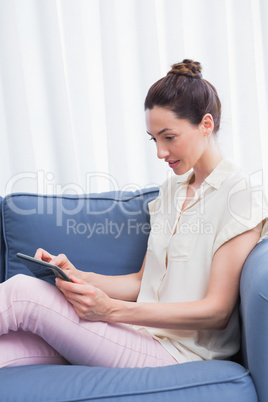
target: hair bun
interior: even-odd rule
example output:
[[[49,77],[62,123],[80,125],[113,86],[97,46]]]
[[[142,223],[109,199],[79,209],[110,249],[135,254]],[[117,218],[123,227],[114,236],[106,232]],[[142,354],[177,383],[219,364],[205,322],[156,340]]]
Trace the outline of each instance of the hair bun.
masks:
[[[194,78],[202,78],[202,73],[201,75],[202,68],[201,64],[199,62],[187,59],[184,59],[183,62],[174,64],[171,69],[167,74],[167,75],[171,74],[175,74],[182,75]]]

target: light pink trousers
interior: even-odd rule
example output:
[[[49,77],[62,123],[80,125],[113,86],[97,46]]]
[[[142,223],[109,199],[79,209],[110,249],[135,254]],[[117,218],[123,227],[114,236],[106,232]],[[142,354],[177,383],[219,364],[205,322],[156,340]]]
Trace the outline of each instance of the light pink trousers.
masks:
[[[56,287],[41,280],[23,275],[17,275],[0,285],[0,367],[36,364],[72,364],[92,366],[117,367],[143,367],[148,366],[152,367],[176,364],[177,362],[165,349],[161,344],[150,336],[123,324],[111,324],[103,322],[90,322],[79,318],[70,304]]]

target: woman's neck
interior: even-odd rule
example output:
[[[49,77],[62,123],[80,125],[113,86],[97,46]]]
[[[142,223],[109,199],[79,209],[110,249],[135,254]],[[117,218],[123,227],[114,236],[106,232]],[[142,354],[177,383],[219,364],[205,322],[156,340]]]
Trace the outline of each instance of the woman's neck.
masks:
[[[215,142],[210,148],[209,146],[198,162],[193,168],[194,172],[193,181],[192,186],[193,184],[195,188],[199,188],[204,181],[211,173],[216,167],[223,158],[223,157],[217,144]]]

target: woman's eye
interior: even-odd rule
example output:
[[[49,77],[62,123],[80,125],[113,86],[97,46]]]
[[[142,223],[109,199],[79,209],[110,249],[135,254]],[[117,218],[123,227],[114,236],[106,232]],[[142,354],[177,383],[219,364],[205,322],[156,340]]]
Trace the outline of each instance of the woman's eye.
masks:
[[[174,136],[168,136],[165,138],[169,141],[173,140],[174,138]]]
[[[166,135],[165,140],[170,141],[171,141],[176,137],[174,136],[167,136]],[[149,140],[151,140],[155,142],[156,144],[157,141],[155,137],[150,137]]]

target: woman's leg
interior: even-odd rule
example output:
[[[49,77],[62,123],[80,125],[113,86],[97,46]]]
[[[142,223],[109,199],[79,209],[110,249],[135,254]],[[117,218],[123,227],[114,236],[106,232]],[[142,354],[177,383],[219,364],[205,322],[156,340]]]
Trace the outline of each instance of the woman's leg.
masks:
[[[41,338],[37,335],[19,330],[15,332],[11,330],[8,334],[0,336],[0,368],[5,367],[9,367],[22,365],[43,364],[51,364],[68,365],[69,363],[57,352]]]
[[[112,324],[101,322],[91,322],[79,319],[73,308],[57,288],[41,280],[23,275],[17,275],[2,284],[0,288],[0,335],[6,334],[10,331],[15,331],[19,329],[30,332],[39,336],[68,361],[72,364],[112,367],[134,367],[157,366],[176,364],[175,359],[163,348],[161,344],[148,335],[135,330],[124,324]]]

